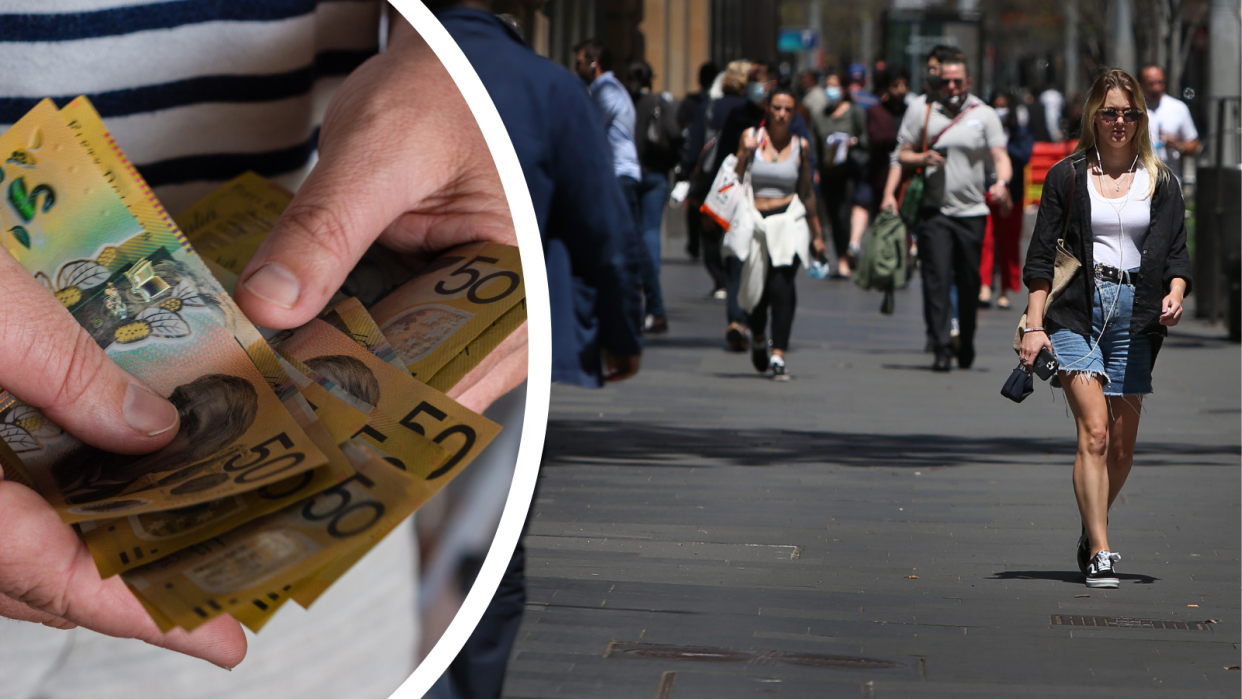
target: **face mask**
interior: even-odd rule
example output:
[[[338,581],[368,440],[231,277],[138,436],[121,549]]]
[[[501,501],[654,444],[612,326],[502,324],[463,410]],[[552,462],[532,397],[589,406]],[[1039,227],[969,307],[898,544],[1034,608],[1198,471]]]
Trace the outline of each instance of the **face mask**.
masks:
[[[939,91],[941,87],[941,80],[939,75],[928,72],[925,77],[924,80],[926,91],[931,92]]]
[[[756,105],[760,105],[766,97],[766,90],[763,83],[752,82],[747,84],[747,97],[750,102]]]
[[[837,86],[829,86],[824,89],[830,103],[835,103],[840,101],[843,97],[843,93],[841,88]]]
[[[1004,121],[1009,114],[1009,108],[1005,107],[999,107],[995,109],[995,110],[1000,120]]]

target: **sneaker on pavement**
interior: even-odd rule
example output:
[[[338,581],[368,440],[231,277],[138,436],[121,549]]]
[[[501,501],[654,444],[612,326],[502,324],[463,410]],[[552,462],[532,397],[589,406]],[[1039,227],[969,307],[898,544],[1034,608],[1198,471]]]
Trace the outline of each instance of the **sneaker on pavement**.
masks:
[[[1106,550],[1101,550],[1090,561],[1086,575],[1086,585],[1090,588],[1117,588],[1119,584],[1115,569],[1115,563],[1120,560],[1120,554],[1110,552]]]
[[[1091,561],[1089,537],[1083,524],[1082,532],[1077,546],[1076,557],[1078,566],[1081,572],[1084,576],[1087,574],[1089,565]]]
[[[727,293],[726,289],[716,289],[711,295],[713,299],[718,300],[727,300]]]
[[[666,318],[662,316],[656,316],[648,314],[645,319],[642,332],[645,334],[658,334],[668,332],[668,323]]]
[[[773,381],[788,381],[790,380],[784,360],[779,356],[773,355],[770,361]]]
[[[751,356],[753,365],[758,372],[763,373],[767,372],[770,366],[771,358],[769,343],[765,338],[752,338],[751,347]]]
[[[748,338],[747,328],[738,323],[734,322],[729,325],[726,331],[726,341],[731,351],[736,352],[745,352],[747,349]]]

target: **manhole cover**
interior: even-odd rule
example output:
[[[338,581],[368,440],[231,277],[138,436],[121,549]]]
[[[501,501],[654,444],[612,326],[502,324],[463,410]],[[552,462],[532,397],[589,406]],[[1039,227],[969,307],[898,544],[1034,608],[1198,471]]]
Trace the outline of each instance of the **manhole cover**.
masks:
[[[1142,618],[1082,616],[1054,614],[1049,616],[1052,625],[1092,627],[1131,628],[1181,630],[1211,630],[1210,622],[1155,620]]]
[[[911,665],[897,661],[873,658],[787,651],[759,650],[740,650],[706,647],[611,642],[604,654],[605,659],[621,657],[667,660],[740,663],[754,665],[792,665],[834,669],[887,670],[908,669]]]

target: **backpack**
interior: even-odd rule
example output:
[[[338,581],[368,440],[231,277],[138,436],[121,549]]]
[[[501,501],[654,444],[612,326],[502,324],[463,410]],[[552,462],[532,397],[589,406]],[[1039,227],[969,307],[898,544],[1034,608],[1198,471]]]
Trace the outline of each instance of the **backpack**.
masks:
[[[895,306],[894,290],[907,284],[909,271],[906,228],[900,216],[890,209],[883,209],[877,215],[871,227],[871,237],[865,249],[854,281],[860,288],[884,291],[884,298],[880,311],[887,315],[892,314]]]
[[[636,144],[640,163],[646,170],[665,173],[670,170],[677,164],[680,154],[682,137],[676,121],[676,115],[671,101],[656,93],[642,93],[636,104]]]

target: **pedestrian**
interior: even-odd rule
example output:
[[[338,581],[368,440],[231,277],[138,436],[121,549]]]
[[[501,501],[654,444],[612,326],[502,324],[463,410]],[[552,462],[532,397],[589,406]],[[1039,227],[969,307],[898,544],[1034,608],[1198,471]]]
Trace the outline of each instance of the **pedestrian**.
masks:
[[[866,89],[867,70],[865,64],[860,62],[854,62],[849,65],[848,72],[849,83],[848,88],[851,95],[851,101],[865,110],[878,103],[878,97]]]
[[[799,112],[808,123],[811,121],[811,115],[821,111],[827,106],[827,97],[820,83],[820,73],[813,69],[806,69],[799,74],[799,85],[800,97]]]
[[[910,74],[905,68],[897,66],[876,71],[875,80],[879,103],[866,110],[868,137],[871,147],[871,153],[867,175],[859,187],[860,193],[856,195],[856,202],[861,203],[866,195],[870,215],[875,215],[880,207],[880,201],[889,172],[889,157],[897,148],[898,127],[906,110],[905,96],[908,92]]]
[[[762,226],[757,225],[756,235],[763,235],[766,273],[762,295],[748,315],[753,366],[760,372],[770,371],[774,380],[789,380],[785,358],[788,349],[796,302],[795,278],[799,264],[810,264],[812,245],[816,256],[822,255],[825,247],[817,216],[810,213],[817,210],[813,191],[809,140],[791,133],[790,124],[795,115],[796,101],[789,88],[779,87],[772,92],[762,128],[745,130],[738,151],[738,176],[743,177],[749,163],[754,206],[763,219]],[[771,342],[765,333],[771,311]]]
[[[1180,182],[1183,176],[1183,159],[1193,158],[1199,151],[1199,135],[1189,109],[1185,103],[1166,93],[1165,72],[1160,66],[1147,65],[1140,72],[1150,123],[1150,130],[1156,153]]]
[[[600,119],[578,80],[565,68],[534,53],[512,24],[489,12],[458,2],[437,9],[437,16],[472,65],[494,103],[511,139],[525,178],[542,239],[549,291],[552,333],[552,380],[591,389],[629,378],[639,370],[641,356],[641,299],[627,266],[619,262],[631,236],[629,205],[608,162],[609,147]],[[498,588],[474,631],[441,680],[458,699],[494,699],[501,695],[507,662],[521,622],[526,599],[525,548],[520,539]],[[492,0],[490,10],[505,13],[516,0]]]
[[[751,64],[747,79],[745,102],[730,111],[720,132],[719,153],[737,152],[744,132],[749,129],[755,129],[764,121],[768,112],[768,96],[776,85],[775,72],[771,64],[761,61]],[[735,256],[724,254],[724,263],[728,278],[726,289],[726,312],[728,323],[726,330],[726,342],[733,351],[745,351],[748,345],[748,323],[746,311],[741,308],[737,301],[742,271],[742,262]],[[791,134],[809,140],[810,134],[806,124],[800,115],[795,114],[788,123]],[[814,168],[814,151],[809,154]]]
[[[1088,587],[1117,587],[1117,553],[1108,540],[1108,512],[1130,473],[1144,395],[1151,392],[1151,371],[1168,327],[1178,324],[1191,283],[1182,192],[1170,170],[1155,154],[1149,132],[1151,125],[1143,93],[1135,78],[1114,68],[1097,79],[1086,98],[1083,132],[1073,154],[1049,170],[1023,276],[1029,291],[1027,320],[1020,351],[1021,361],[1030,367],[1041,351],[1050,350],[1060,364],[1058,376],[1076,423],[1078,447],[1073,469],[1073,486],[1082,522],[1077,557]],[[1048,304],[1059,239],[1083,265],[1062,293]]]
[[[691,147],[691,133],[697,112],[710,100],[710,89],[720,71],[714,62],[707,61],[700,67],[698,75],[699,92],[687,94],[678,105],[676,115],[678,126],[682,133],[682,142],[681,158],[676,174],[677,182],[689,180],[694,170],[699,154]],[[697,206],[691,206],[687,204],[685,208],[687,244],[686,251],[692,260],[698,260],[701,254],[701,225],[699,221],[700,213]]]
[[[730,151],[721,147],[720,134],[730,113],[736,108],[746,103],[746,93],[751,63],[745,60],[735,60],[728,64],[725,71],[715,79],[720,83],[720,95],[703,104],[696,115],[687,138],[689,151],[695,154],[696,160],[691,177],[691,187],[686,200],[686,210],[699,213],[720,164]],[[729,276],[725,263],[722,248],[724,230],[709,217],[698,215],[692,219],[700,225],[703,263],[713,283],[712,298],[726,302]],[[734,347],[735,351],[746,351],[744,341]],[[745,326],[738,324],[739,332]],[[688,225],[692,222],[688,213]]]
[[[861,256],[859,244],[866,224],[866,210],[856,203],[856,189],[864,178],[870,157],[870,144],[865,111],[858,105],[853,103],[851,92],[843,88],[840,77],[830,73],[825,80],[826,107],[817,113],[812,113],[812,141],[819,166],[820,190],[823,196],[837,260],[836,278],[848,279]],[[862,223],[856,241],[852,234],[852,219],[856,209],[861,210]]]
[[[1039,105],[1042,109],[1045,123],[1050,140],[1055,143],[1059,143],[1064,139],[1061,124],[1065,101],[1063,96],[1054,85],[1046,81],[1040,81],[1040,86],[1038,99]]]
[[[633,101],[627,89],[613,73],[611,52],[600,40],[588,39],[574,46],[575,72],[589,87],[592,100],[599,111],[610,148],[614,172],[629,205],[633,231],[625,252],[634,278],[638,280],[643,290],[644,300],[644,329],[650,330],[656,327],[656,321],[666,317],[660,284],[651,255],[642,239],[643,209],[640,183],[642,176],[635,140],[636,115]]]
[[[994,110],[972,94],[965,59],[959,55],[940,64],[941,95],[939,101],[926,103],[922,109],[908,109],[900,127],[898,157],[903,165],[924,167],[927,183],[917,224],[918,248],[924,282],[924,308],[935,356],[932,371],[949,372],[954,353],[961,369],[971,368],[975,357],[973,341],[976,323],[981,251],[989,211],[984,191],[1002,206],[1008,199],[1012,173],[1003,128]],[[960,325],[957,351],[953,351],[951,294],[953,286],[965,301],[958,309]],[[990,166],[998,179],[988,188],[985,173]],[[928,148],[922,151],[925,136]]]
[[[983,247],[980,271],[981,283],[978,301],[980,308],[991,308],[994,273],[999,268],[1000,285],[996,304],[999,309],[1010,309],[1008,294],[1019,290],[1020,271],[1019,246],[1022,228],[1025,184],[1025,168],[1031,157],[1034,141],[1030,133],[1019,123],[1016,111],[1011,107],[1013,101],[1009,93],[1002,91],[993,96],[992,105],[1004,128],[1007,140],[1007,149],[1013,172],[1013,178],[1009,185],[1009,201],[1004,205],[989,200],[990,213]]]
[[[655,93],[651,91],[653,71],[645,61],[632,63],[629,73],[629,80],[636,111],[635,143],[641,170],[639,193],[642,217],[640,221],[642,240],[650,257],[655,275],[658,280],[661,266],[661,228],[669,192],[669,174],[676,165],[681,147],[681,130],[677,125],[674,101],[669,92]],[[657,313],[649,307],[643,329],[645,333],[667,333],[668,325],[661,294]]]

